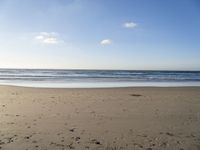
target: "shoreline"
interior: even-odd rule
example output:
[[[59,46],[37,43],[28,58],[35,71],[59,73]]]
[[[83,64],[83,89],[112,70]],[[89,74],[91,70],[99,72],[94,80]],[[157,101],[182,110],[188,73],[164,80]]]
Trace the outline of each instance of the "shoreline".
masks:
[[[111,89],[109,90],[116,89],[176,89],[181,88],[179,89],[195,88],[200,89],[200,86],[166,86],[168,87],[162,86],[138,86],[122,87],[37,87],[27,86],[11,85],[1,85],[0,83],[0,88],[13,88],[34,89],[43,90],[41,89],[56,90],[82,90],[86,89],[84,90],[93,90],[91,89],[100,90],[104,90],[109,89],[107,90]]]
[[[167,84],[159,85],[143,85],[127,86],[69,86],[71,85],[65,86],[58,86],[60,85],[55,86],[54,84],[46,86],[41,86],[43,85],[38,86],[29,84],[0,84],[0,87],[4,86],[4,87],[8,86],[6,87],[18,87],[29,88],[33,88],[46,89],[44,88],[51,89],[106,89],[123,88],[193,88],[197,87],[195,88],[200,88],[200,85],[198,84],[194,85],[194,84],[192,85],[188,84],[190,85],[185,84],[184,86],[184,84],[180,85],[165,85]]]
[[[31,149],[35,150],[42,149],[54,150],[67,149],[74,149],[79,150],[86,149],[110,150],[114,149],[119,150],[130,150],[134,149],[139,150],[168,149],[166,150],[177,149],[187,149],[198,150],[200,147],[200,130],[199,126],[200,122],[200,87],[139,87],[129,88],[94,88],[90,89],[86,88],[37,88],[10,86],[4,86],[0,85],[0,148],[7,150],[14,149],[18,150],[25,149]]]

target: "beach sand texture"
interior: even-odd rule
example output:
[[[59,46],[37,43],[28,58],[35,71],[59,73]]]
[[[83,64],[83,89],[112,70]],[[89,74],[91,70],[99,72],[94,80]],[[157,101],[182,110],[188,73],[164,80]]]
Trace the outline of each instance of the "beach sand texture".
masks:
[[[200,87],[167,88],[153,88],[149,87],[143,88],[119,88],[85,89],[64,89],[30,88],[6,86],[0,86],[0,149],[7,150],[66,150],[70,149],[83,150],[151,150],[200,150]]]

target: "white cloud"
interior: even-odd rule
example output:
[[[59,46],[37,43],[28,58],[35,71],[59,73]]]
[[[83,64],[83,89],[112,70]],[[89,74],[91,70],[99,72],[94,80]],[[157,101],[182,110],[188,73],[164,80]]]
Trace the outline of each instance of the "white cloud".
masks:
[[[126,28],[134,28],[138,25],[136,23],[132,22],[127,22],[122,25]]]
[[[101,41],[100,44],[103,45],[108,45],[112,44],[112,40],[110,39],[105,39]]]
[[[39,34],[35,36],[35,40],[36,40],[41,43],[48,44],[58,44],[58,43],[62,41],[60,40],[59,37],[58,33],[52,32],[47,33],[49,32],[40,32]]]

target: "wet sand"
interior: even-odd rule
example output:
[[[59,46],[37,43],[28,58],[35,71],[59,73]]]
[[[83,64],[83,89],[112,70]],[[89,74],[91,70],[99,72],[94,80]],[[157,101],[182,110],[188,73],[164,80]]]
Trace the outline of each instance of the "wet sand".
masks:
[[[164,88],[153,88],[149,87],[143,88],[118,88],[96,89],[63,89],[29,88],[6,86],[0,86],[0,149],[7,150],[65,150],[72,149],[83,150],[87,149],[96,150],[158,150],[162,149],[175,150],[200,150],[200,87]]]

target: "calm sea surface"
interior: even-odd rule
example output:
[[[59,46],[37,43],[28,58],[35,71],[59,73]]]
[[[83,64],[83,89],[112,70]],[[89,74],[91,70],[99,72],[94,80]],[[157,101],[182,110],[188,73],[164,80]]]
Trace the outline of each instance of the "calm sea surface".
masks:
[[[74,88],[78,87],[82,88],[83,87],[87,88],[94,87],[125,87],[146,86],[162,86],[166,87],[175,86],[200,86],[200,71],[130,71],[114,70],[110,71],[106,70],[53,70],[31,69],[0,69],[0,85],[16,85],[20,86],[41,87],[67,87]]]

